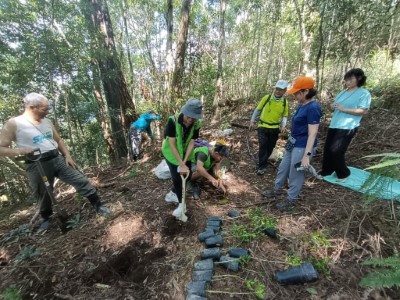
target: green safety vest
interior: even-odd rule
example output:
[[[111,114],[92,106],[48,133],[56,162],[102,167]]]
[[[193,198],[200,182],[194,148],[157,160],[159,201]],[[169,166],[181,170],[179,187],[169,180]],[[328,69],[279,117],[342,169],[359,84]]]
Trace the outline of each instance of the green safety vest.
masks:
[[[175,138],[176,140],[176,145],[180,158],[183,160],[187,148],[193,136],[194,130],[201,128],[201,121],[197,120],[193,125],[190,131],[185,143],[183,145],[183,126],[178,122],[179,114],[174,115],[176,116],[170,116],[168,119],[168,123],[171,118],[175,122],[176,134]],[[169,142],[169,137],[165,137],[165,138],[162,144],[162,153],[166,160],[175,165],[179,165],[179,163],[172,152]],[[193,161],[193,151],[187,160]]]
[[[204,163],[204,167],[207,171],[208,170],[212,167],[212,161],[211,156],[209,152],[209,148],[207,146],[204,146],[200,147],[194,148],[193,153],[193,162],[195,162],[196,164],[195,158],[197,153],[201,152],[207,155],[207,158],[205,162]]]

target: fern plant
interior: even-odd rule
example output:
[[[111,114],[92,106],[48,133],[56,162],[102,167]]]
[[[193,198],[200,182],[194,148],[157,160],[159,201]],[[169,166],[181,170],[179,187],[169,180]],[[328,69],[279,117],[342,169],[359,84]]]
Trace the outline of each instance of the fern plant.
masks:
[[[381,269],[369,274],[361,280],[360,285],[362,287],[367,287],[380,288],[385,287],[389,288],[395,286],[400,287],[400,256],[393,256],[387,258],[377,259],[373,259],[363,262],[364,265],[368,265],[380,267]]]
[[[400,153],[384,153],[380,154],[369,155],[364,158],[373,158],[382,157],[381,161],[374,165],[365,169],[371,172],[370,176],[368,178],[364,183],[361,189],[367,196],[367,202],[371,202],[384,196],[388,197],[387,199],[399,198],[397,190],[393,190],[393,185],[395,181],[400,179]]]
[[[379,267],[379,269],[369,274],[362,279],[360,283],[360,287],[366,287],[381,288],[385,287],[389,288],[395,286],[400,287],[400,256],[391,256],[393,257],[372,259],[363,262],[364,265],[367,265]],[[388,176],[385,178],[392,178],[396,180],[400,179],[400,171],[399,167],[400,163],[400,153],[384,153],[382,154],[370,155],[366,157],[383,157],[381,162],[366,169],[371,170],[373,175],[364,183],[363,188],[369,188],[377,191],[382,191],[382,189],[389,189],[388,183],[389,179],[379,183],[375,176]]]

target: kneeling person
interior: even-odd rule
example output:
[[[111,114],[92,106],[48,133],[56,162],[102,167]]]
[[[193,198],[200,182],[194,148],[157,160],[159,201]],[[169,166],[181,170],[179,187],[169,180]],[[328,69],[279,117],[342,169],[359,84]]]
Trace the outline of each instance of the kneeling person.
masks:
[[[223,182],[221,178],[215,178],[214,176],[218,177],[218,174],[221,168],[220,163],[223,158],[227,156],[229,152],[228,148],[223,141],[217,141],[215,146],[204,146],[198,147],[194,149],[194,164],[192,169],[193,173],[191,180],[192,186],[193,196],[196,200],[200,198],[200,188],[194,182],[200,178],[204,178],[211,182],[214,187],[219,188],[226,194],[226,187]]]

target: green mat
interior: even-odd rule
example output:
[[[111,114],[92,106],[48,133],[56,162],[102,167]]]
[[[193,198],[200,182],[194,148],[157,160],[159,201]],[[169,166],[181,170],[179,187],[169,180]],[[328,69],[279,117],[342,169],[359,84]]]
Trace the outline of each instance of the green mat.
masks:
[[[351,167],[349,167],[351,174],[345,182],[337,182],[337,178],[335,172],[331,175],[324,177],[324,180],[328,182],[348,188],[355,191],[369,195],[373,195],[379,198],[387,200],[395,200],[400,201],[400,182],[390,178],[381,176],[370,182],[372,183],[368,189],[361,187],[364,183],[369,177],[371,173],[367,171]]]

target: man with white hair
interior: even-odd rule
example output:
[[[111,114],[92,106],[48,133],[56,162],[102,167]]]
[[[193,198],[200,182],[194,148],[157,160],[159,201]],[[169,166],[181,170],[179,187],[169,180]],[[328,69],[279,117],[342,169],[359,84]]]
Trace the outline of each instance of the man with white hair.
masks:
[[[39,148],[41,152],[40,160],[51,187],[53,187],[55,177],[57,177],[62,181],[73,186],[81,196],[86,197],[94,207],[97,213],[107,215],[110,213],[109,209],[102,205],[96,190],[90,183],[86,176],[77,170],[77,166],[70,154],[64,142],[50,120],[46,118],[50,108],[48,99],[42,95],[37,93],[30,93],[24,97],[24,111],[22,115],[9,119],[5,124],[0,133],[0,156],[7,156],[12,157],[32,154],[34,150]],[[45,186],[34,161],[27,159],[25,162],[25,170],[35,197],[37,198],[40,204],[41,224],[39,229],[43,231],[47,229],[49,224],[49,217],[53,214],[51,200],[46,191]],[[11,148],[12,142],[16,144],[16,148]]]
[[[282,132],[287,124],[288,110],[288,104],[287,99],[283,97],[287,90],[288,82],[284,80],[278,80],[275,85],[274,92],[263,97],[254,111],[250,123],[249,129],[252,130],[255,126],[257,117],[259,118],[257,127],[259,144],[259,160],[257,174],[260,175],[264,175],[266,171],[268,157],[270,157],[278,139],[280,131]]]

